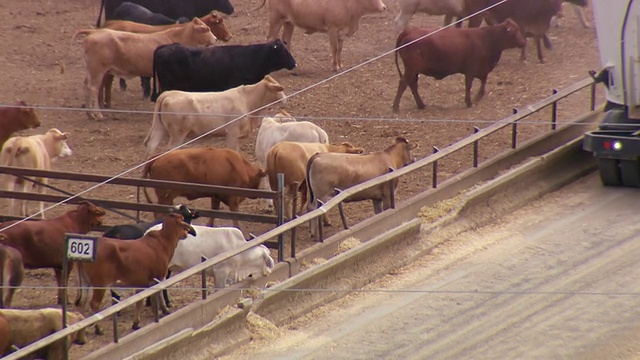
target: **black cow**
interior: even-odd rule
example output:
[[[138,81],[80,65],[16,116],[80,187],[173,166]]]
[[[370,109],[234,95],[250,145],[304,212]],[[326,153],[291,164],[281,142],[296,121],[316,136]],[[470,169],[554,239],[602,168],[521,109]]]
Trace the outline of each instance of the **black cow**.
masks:
[[[105,20],[125,20],[150,25],[166,25],[178,23],[185,23],[190,21],[190,18],[182,17],[176,20],[159,13],[155,13],[144,7],[138,4],[130,2],[123,2],[114,10],[112,15]],[[141,86],[143,89],[143,100],[149,97],[151,92],[150,77],[141,77]],[[126,81],[120,77],[120,88],[125,91],[127,87]]]
[[[113,226],[103,233],[104,237],[114,238],[126,240],[134,240],[143,236],[148,229],[155,225],[162,223],[162,218],[153,221],[134,224],[126,224]],[[192,210],[184,205],[177,205],[170,209],[170,212],[179,214],[183,216],[185,222],[189,223],[193,220],[199,218],[199,214],[198,211]],[[110,291],[113,298],[120,300],[121,296],[113,290]],[[166,289],[163,293],[166,305],[170,306],[167,292]],[[151,304],[150,303],[149,299],[147,299],[147,305]]]
[[[177,19],[183,17],[190,19],[207,15],[212,11],[216,10],[229,15],[233,13],[234,9],[229,0],[129,0],[129,1],[140,5],[153,12],[162,14],[173,19]],[[123,3],[127,0],[101,0],[101,4],[96,27],[100,27],[100,22],[103,10],[104,8],[105,16],[105,21],[113,19],[113,12]]]
[[[155,101],[162,91],[177,90],[195,92],[214,92],[227,90],[242,85],[254,84],[262,80],[269,73],[282,69],[292,70],[296,65],[295,60],[285,45],[279,38],[267,43],[248,45],[237,45],[206,47],[196,47],[173,44],[159,46],[154,53],[153,71],[154,75],[152,101]]]

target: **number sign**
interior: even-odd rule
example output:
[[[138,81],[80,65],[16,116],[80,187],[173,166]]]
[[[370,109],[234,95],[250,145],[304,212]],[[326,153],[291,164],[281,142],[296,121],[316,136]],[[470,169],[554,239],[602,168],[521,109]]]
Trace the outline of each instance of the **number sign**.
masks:
[[[68,260],[75,261],[79,261],[94,262],[96,255],[96,249],[97,237],[77,234],[66,234],[66,251],[65,253]]]

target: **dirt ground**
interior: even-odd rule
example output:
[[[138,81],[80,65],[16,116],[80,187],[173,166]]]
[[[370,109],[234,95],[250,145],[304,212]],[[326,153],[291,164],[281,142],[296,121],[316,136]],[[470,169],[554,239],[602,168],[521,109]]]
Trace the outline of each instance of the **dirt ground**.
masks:
[[[331,70],[327,36],[320,34],[306,35],[298,29],[294,33],[292,52],[299,66],[292,71],[279,71],[273,75],[291,96],[284,108],[299,119],[310,120],[324,128],[333,142],[349,141],[370,151],[382,150],[398,135],[420,144],[415,154],[418,159],[432,153],[434,147],[443,148],[473,133],[475,127],[483,128],[511,114],[514,108],[523,108],[550,95],[553,88],[561,89],[585,78],[588,70],[599,68],[594,29],[582,29],[571,11],[549,33],[555,49],[545,51],[547,62],[543,64],[537,62],[531,40],[528,47],[528,62],[521,63],[518,50],[505,51],[499,64],[489,77],[486,98],[468,110],[464,103],[463,75],[455,75],[440,81],[421,77],[420,92],[428,108],[418,111],[408,91],[404,94],[398,115],[391,112],[391,105],[399,82],[392,51],[394,42],[393,28],[397,7],[396,0],[386,0],[389,12],[365,17],[353,38],[346,40],[342,56],[345,69],[375,58],[366,64],[323,83],[319,82],[335,75]],[[146,159],[142,142],[151,123],[152,102],[142,101],[137,79],[130,79],[128,91],[114,90],[113,108],[119,112],[108,113],[103,121],[89,120],[83,108],[84,98],[82,87],[84,77],[80,43],[71,44],[71,37],[76,31],[95,25],[99,4],[97,0],[38,1],[34,0],[5,0],[0,3],[0,40],[5,50],[0,55],[0,104],[8,104],[20,98],[37,107],[44,126],[21,135],[41,133],[54,126],[71,133],[70,145],[75,154],[54,164],[54,169],[74,172],[113,175],[128,171]],[[267,30],[266,9],[254,11],[260,1],[235,0],[236,13],[225,20],[233,35],[230,44],[250,44],[264,41]],[[21,309],[54,306],[54,291],[41,288],[55,285],[50,269],[29,271],[24,289],[18,290],[14,304]],[[406,199],[432,186],[429,170],[415,173],[402,179],[397,191],[398,201]],[[586,90],[559,103],[559,122],[565,121],[588,110],[589,94]],[[526,120],[518,129],[518,142],[523,141],[548,129],[549,110]],[[480,143],[481,161],[509,149],[511,134],[504,131]],[[438,163],[439,178],[443,180],[469,167],[472,161],[469,151]],[[135,201],[135,189],[112,186],[102,186],[83,195],[89,197]],[[353,224],[373,214],[371,204],[359,203],[345,206],[349,223]],[[103,337],[90,336],[90,344],[74,349],[74,358],[97,348],[112,338],[106,323],[108,333]],[[412,20],[412,25],[438,27],[442,19],[418,13]],[[195,290],[174,291],[174,303],[179,306],[195,299],[199,293]],[[54,185],[74,194],[94,184],[53,181]],[[253,135],[241,141],[241,150],[252,159],[256,130]],[[261,204],[256,200],[247,200],[241,207],[245,213],[262,213]],[[256,235],[268,230],[269,226],[242,222],[242,226]],[[222,146],[221,139],[204,139],[195,146]],[[310,242],[305,231],[299,231],[299,246],[308,246]],[[70,208],[61,206],[46,213],[50,218]],[[122,217],[110,215],[108,224],[129,222]],[[57,65],[67,53],[65,74],[61,74]],[[124,314],[123,331],[129,328],[128,314]],[[135,169],[126,175],[138,177],[141,170]],[[199,207],[206,207],[209,203],[201,200],[194,203]],[[339,223],[337,213],[331,215],[334,225]],[[335,226],[324,233],[332,234],[340,229]],[[3,202],[0,211],[6,214],[7,206]],[[274,114],[279,109],[271,109],[264,114]],[[224,221],[218,221],[216,225],[229,225]],[[151,320],[147,313],[143,322]]]

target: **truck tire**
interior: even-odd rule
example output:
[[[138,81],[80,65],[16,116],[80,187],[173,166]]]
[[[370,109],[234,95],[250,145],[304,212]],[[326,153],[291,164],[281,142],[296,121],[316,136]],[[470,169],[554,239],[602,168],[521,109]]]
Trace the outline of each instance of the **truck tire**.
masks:
[[[627,187],[640,187],[640,163],[636,160],[620,160],[620,171],[623,185]]]
[[[622,186],[622,178],[620,169],[618,164],[618,160],[614,159],[604,158],[598,158],[598,167],[601,181],[604,186]]]

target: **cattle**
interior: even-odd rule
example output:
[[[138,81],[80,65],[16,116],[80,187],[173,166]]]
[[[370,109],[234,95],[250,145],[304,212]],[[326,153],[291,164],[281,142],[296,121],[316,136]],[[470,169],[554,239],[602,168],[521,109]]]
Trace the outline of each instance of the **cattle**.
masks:
[[[27,137],[13,137],[6,141],[0,152],[0,165],[45,170],[50,170],[52,162],[59,158],[70,156],[72,152],[67,143],[70,136],[68,132],[62,132],[56,128],[52,128],[44,134],[34,135]],[[31,189],[36,191],[41,194],[45,194],[45,187],[48,183],[48,178],[44,177],[34,177],[34,183],[25,180],[24,178],[5,175],[3,179],[7,190],[26,192]],[[25,216],[29,216],[28,208],[26,200],[11,199],[11,207],[14,214],[16,213],[16,203],[20,209],[20,215]],[[44,218],[44,205],[42,201],[39,204],[39,213],[41,218]]]
[[[264,117],[257,134],[255,148],[255,154],[259,167],[266,168],[266,159],[268,151],[276,144],[282,141],[289,141],[319,143],[328,144],[329,140],[327,133],[317,125],[307,121],[303,121],[299,122],[285,111],[281,111],[273,117]],[[273,201],[270,199],[266,199],[267,209],[273,208]],[[267,188],[267,180],[265,177],[261,184],[261,188]]]
[[[418,109],[424,109],[425,105],[419,95],[417,85],[419,74],[430,76],[438,80],[442,79],[452,74],[461,73],[465,75],[465,102],[468,108],[472,106],[470,93],[473,80],[477,77],[481,82],[481,86],[476,98],[477,102],[484,96],[486,83],[488,75],[498,63],[503,50],[516,47],[524,47],[525,41],[514,21],[508,20],[498,25],[477,28],[460,29],[454,28],[448,28],[428,36],[433,31],[422,28],[408,28],[397,37],[396,46],[395,61],[400,78],[396,96],[393,103],[393,111],[398,113],[401,96],[409,85]],[[404,76],[398,64],[398,54],[402,60],[405,70]]]
[[[179,242],[169,265],[168,279],[171,272],[179,273],[202,262],[203,255],[206,259],[211,258],[246,244],[243,233],[235,227],[221,227],[213,228],[205,226],[194,226],[197,236],[188,235],[186,239]],[[259,245],[207,269],[207,273],[214,277],[214,284],[217,289],[223,288],[228,284],[236,283],[258,274],[265,276],[269,274],[274,266],[274,261],[265,245]],[[149,230],[156,229],[157,225]],[[168,296],[164,299],[168,302]]]
[[[395,20],[396,35],[403,31],[412,15],[413,15],[417,12],[423,12],[432,15],[445,15],[445,19],[444,24],[445,26],[451,23],[453,17],[463,17],[465,14],[465,0],[399,0],[398,4],[400,11]]]
[[[252,164],[239,152],[230,149],[206,148],[196,148],[182,149],[173,151],[146,163],[143,172],[143,177],[158,180],[164,180],[253,189],[257,189],[261,180],[266,174],[263,170]],[[174,189],[154,188],[158,204],[172,205],[174,199],[179,196],[192,200],[207,197],[211,198],[211,208],[218,211],[221,202],[227,205],[231,211],[239,211],[239,205],[245,198],[240,196]],[[145,187],[145,195],[148,202],[152,201]],[[238,220],[234,220],[233,225],[239,228]],[[211,217],[209,224],[213,226],[214,219]]]
[[[9,308],[14,294],[18,286],[20,286],[24,277],[24,268],[22,258],[22,256],[19,251],[10,246],[0,245],[0,308]],[[0,233],[0,241],[7,241],[6,236]]]
[[[153,76],[153,54],[156,48],[162,44],[181,43],[192,45],[211,45],[217,40],[208,27],[198,18],[194,18],[187,26],[174,28],[160,32],[148,34],[140,34],[103,29],[85,29],[77,32],[73,35],[72,42],[78,35],[87,35],[83,43],[86,74],[84,84],[86,107],[90,110],[88,113],[90,117],[100,119],[104,118],[99,110],[102,89],[104,89],[105,100],[110,107],[111,85],[114,76],[126,78],[137,76]]]
[[[16,132],[39,127],[42,124],[33,108],[28,106],[24,101],[20,100],[14,103],[14,106],[4,107],[0,107],[0,147]]]
[[[138,23],[152,25],[166,25],[187,22],[191,20],[183,16],[179,19],[173,19],[160,13],[158,13],[151,11],[145,7],[135,3],[129,2],[122,2],[113,12],[111,16],[104,21],[107,23],[114,20],[126,20]],[[100,27],[99,22],[97,27]]]
[[[197,235],[191,225],[183,221],[183,217],[178,214],[172,213],[164,216],[161,230],[148,232],[142,237],[135,241],[130,241],[100,237],[97,242],[96,257],[95,263],[80,263],[77,267],[82,286],[81,296],[76,304],[85,308],[89,290],[88,286],[93,287],[93,293],[90,302],[91,311],[96,314],[100,309],[102,300],[107,287],[114,286],[137,287],[148,287],[165,278],[170,260],[173,255],[179,240],[186,238],[187,234]],[[142,301],[137,302],[132,328],[135,330],[140,328],[140,314],[142,307]],[[100,324],[96,323],[95,328],[96,334],[103,334]],[[169,313],[168,309],[164,306],[163,313]],[[156,297],[151,297],[153,302]]]
[[[582,27],[586,29],[591,27],[589,23],[586,18],[585,11],[588,4],[586,0],[563,0],[563,7],[559,13],[551,19],[551,26],[557,27],[559,24],[558,19],[564,18],[564,3],[569,3],[569,5],[572,9],[575,15],[581,23]]]
[[[183,17],[190,19],[204,15],[214,10],[230,15],[233,13],[234,9],[229,0],[166,0],[162,1],[156,0],[101,0],[99,15],[96,23],[96,27],[100,27],[101,18],[103,9],[105,14],[105,20],[109,20],[114,19],[114,12],[120,5],[126,2],[134,3],[142,6],[152,12],[162,14],[170,18],[175,19]]]
[[[277,174],[280,173],[284,174],[285,201],[285,218],[291,219],[295,209],[292,208],[291,199],[296,196],[298,191],[302,192],[301,203],[300,201],[301,210],[306,200],[306,165],[313,154],[330,152],[337,153],[362,154],[364,151],[362,148],[353,146],[351,143],[344,142],[339,145],[315,143],[297,142],[283,141],[273,146],[269,151],[267,155],[266,168],[268,175],[268,179],[272,190],[277,190]]]
[[[147,22],[139,21],[111,20],[106,22],[103,28],[114,30],[138,33],[153,33],[163,31],[171,28],[175,26],[187,26],[183,24],[171,25],[159,25],[155,26]],[[226,42],[230,40],[232,36],[229,30],[221,17],[215,11],[200,18],[203,23],[208,26],[215,37],[219,40]],[[143,99],[149,98],[151,92],[151,88],[150,77],[141,77],[141,85],[143,89]],[[120,87],[123,91],[127,87],[124,79],[120,79]]]
[[[560,12],[563,0],[541,0],[533,2],[526,0],[511,0],[500,4],[488,10],[485,14],[485,21],[489,24],[495,24],[506,20],[511,19],[517,23],[523,36],[532,36],[536,44],[538,58],[541,63],[545,62],[544,56],[542,52],[542,42],[544,41],[545,47],[550,48],[551,44],[546,36],[546,33],[550,26],[551,18]],[[525,47],[522,47],[521,54],[521,59],[523,62],[526,58]],[[499,3],[501,0],[489,0],[490,5]]]
[[[414,161],[410,152],[418,147],[418,143],[410,143],[405,138],[397,137],[393,143],[384,150],[368,154],[360,154],[320,153],[312,156],[307,163],[306,176],[307,187],[309,195],[307,209],[311,211],[317,209],[319,200],[324,203],[335,194],[336,189],[343,190],[400,168]],[[345,202],[372,200],[375,213],[378,213],[389,208],[391,196],[389,185],[385,183],[354,195],[346,199]],[[310,233],[314,238],[318,235],[317,221],[310,221]],[[394,187],[397,186],[397,178],[394,182]],[[328,221],[324,225],[331,225]]]
[[[0,240],[0,244],[11,246],[21,253],[24,265],[26,269],[45,268],[54,268],[58,287],[62,287],[62,267],[65,242],[65,233],[86,234],[95,227],[101,225],[105,211],[89,202],[82,200],[75,209],[66,212],[56,218],[36,221],[11,221],[0,223],[0,232],[7,237]],[[58,295],[59,302],[63,301],[60,289]]]
[[[255,116],[243,117],[239,116],[259,110],[286,97],[283,86],[267,74],[262,81],[251,85],[244,85],[228,90],[220,92],[186,92],[173,90],[165,92],[160,96],[155,104],[152,125],[143,143],[147,148],[148,154],[152,154],[162,141],[168,139],[168,148],[174,148],[184,143],[188,136],[197,137],[205,135],[211,136],[225,135],[227,147],[235,150],[239,149],[239,138],[247,136],[260,125],[260,118]]]
[[[278,38],[278,34],[283,26],[282,39],[290,50],[292,45],[292,36],[295,26],[304,29],[306,34],[310,34],[318,32],[328,34],[332,61],[332,67],[334,71],[342,71],[341,55],[344,39],[353,35],[358,29],[360,20],[364,15],[378,13],[386,11],[387,7],[381,0],[343,0],[335,1],[299,0],[269,0],[268,7],[268,13],[269,29],[267,37],[268,41]],[[264,0],[259,8],[265,6],[266,0]]]
[[[9,353],[10,346],[11,332],[9,324],[6,318],[0,314],[0,357]]]
[[[159,46],[155,51],[153,58],[153,69],[154,79],[151,100],[155,102],[162,91],[175,90],[194,92],[201,92],[224,91],[242,85],[255,84],[272,72],[283,69],[293,70],[296,66],[296,61],[280,39],[265,43],[248,45],[229,45],[203,48],[186,46],[178,44]]]
[[[113,226],[105,231],[102,235],[104,237],[128,240],[133,240],[142,237],[148,229],[155,225],[160,225],[163,219],[160,218],[153,221],[134,224],[125,224]],[[185,222],[190,224],[192,220],[196,219],[200,216],[198,211],[189,209],[187,206],[181,204],[170,208],[170,212],[180,214]],[[120,300],[121,296],[113,290],[110,291],[113,298]]]
[[[0,310],[0,317],[4,317],[9,325],[10,333],[9,342],[10,346],[22,348],[56,332],[62,330],[62,310],[55,308],[43,308],[45,309],[27,310]],[[33,354],[37,359],[60,360],[64,359],[65,351],[64,338],[40,349]],[[85,329],[81,329],[69,336],[69,344],[73,343],[81,345],[86,343]],[[84,316],[77,312],[67,312],[67,324],[71,325],[84,320]]]

